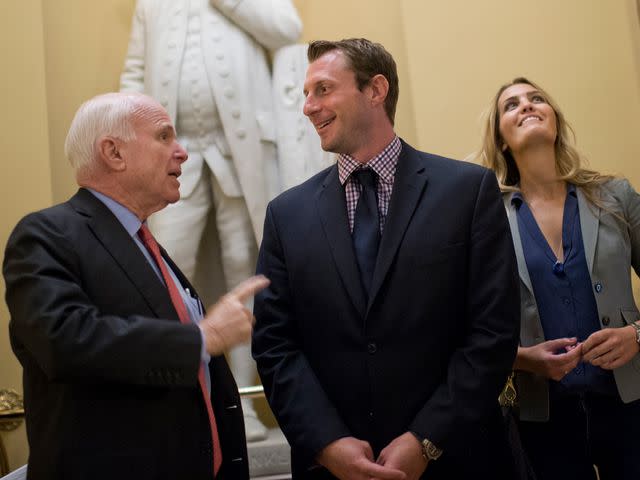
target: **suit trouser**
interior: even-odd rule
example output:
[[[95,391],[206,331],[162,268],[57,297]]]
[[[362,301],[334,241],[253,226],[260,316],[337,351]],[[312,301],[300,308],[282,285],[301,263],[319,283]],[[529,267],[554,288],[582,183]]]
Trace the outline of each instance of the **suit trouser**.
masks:
[[[625,405],[617,395],[606,395],[591,393],[561,397],[551,394],[550,411],[550,420],[546,422],[519,422],[520,433],[523,445],[539,480],[596,480],[594,465],[598,467],[600,480],[640,480],[640,464],[638,460],[638,439],[640,439],[640,399]]]
[[[244,197],[230,197],[225,194],[216,178],[204,163],[201,177],[191,194],[153,215],[149,221],[150,227],[159,242],[186,276],[192,281],[196,270],[196,258],[211,207],[215,209],[216,226],[220,242],[221,260],[227,291],[254,274],[257,255],[257,247],[251,221]],[[255,366],[250,354],[250,345],[240,345],[230,352],[231,367],[238,386],[254,385],[256,375]],[[251,408],[243,402],[245,413]]]

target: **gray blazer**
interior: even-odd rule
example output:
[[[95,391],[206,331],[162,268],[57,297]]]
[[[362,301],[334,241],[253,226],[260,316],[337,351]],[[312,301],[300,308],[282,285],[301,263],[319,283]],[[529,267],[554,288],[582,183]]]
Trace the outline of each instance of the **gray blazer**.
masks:
[[[605,183],[602,188],[603,201],[606,208],[626,219],[626,223],[610,213],[589,203],[581,189],[577,189],[580,220],[586,258],[593,286],[601,328],[622,327],[640,319],[640,314],[634,300],[630,275],[630,266],[640,276],[640,196],[625,179],[615,179]],[[520,345],[529,346],[541,343],[545,340],[537,306],[526,264],[519,231],[516,211],[511,202],[513,192],[502,195],[511,229],[519,270],[521,293],[521,322]],[[520,409],[520,419],[530,421],[546,421],[549,417],[549,384],[546,378],[527,372],[517,372],[516,379]],[[623,401],[627,403],[640,398],[640,353],[627,364],[613,371],[619,393]]]

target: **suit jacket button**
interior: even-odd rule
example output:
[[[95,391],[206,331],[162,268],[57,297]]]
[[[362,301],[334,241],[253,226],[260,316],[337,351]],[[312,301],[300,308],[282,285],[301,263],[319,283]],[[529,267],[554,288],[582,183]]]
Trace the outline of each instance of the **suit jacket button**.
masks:
[[[603,285],[599,282],[598,282],[594,284],[594,288],[597,293],[600,293],[603,289]]]
[[[375,354],[377,351],[377,346],[376,344],[372,342],[367,345],[367,350],[369,354]]]
[[[610,318],[607,316],[603,316],[602,319],[602,323],[604,326],[608,326],[610,323]]]

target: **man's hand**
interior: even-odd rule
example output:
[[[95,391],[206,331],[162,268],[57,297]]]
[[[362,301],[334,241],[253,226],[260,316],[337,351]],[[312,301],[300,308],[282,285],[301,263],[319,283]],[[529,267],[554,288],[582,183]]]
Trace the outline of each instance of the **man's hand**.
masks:
[[[407,478],[402,471],[389,467],[376,464],[373,460],[373,452],[368,442],[362,441],[352,437],[343,437],[327,445],[318,455],[317,461],[326,468],[335,476],[341,480],[368,480],[372,478],[383,480],[404,480]]]
[[[584,346],[578,343],[576,338],[562,338],[547,341],[531,347],[519,347],[514,368],[518,370],[523,370],[538,374],[556,381],[560,380],[577,366],[581,358]]]
[[[636,330],[631,326],[620,328],[608,328],[595,332],[589,336],[582,346],[583,361],[588,362],[595,366],[610,370],[623,366],[629,361],[639,352],[640,348],[636,340]]]
[[[418,480],[424,472],[427,466],[428,462],[422,454],[422,448],[420,442],[411,432],[407,432],[396,438],[382,450],[377,460],[378,464],[402,471],[406,476],[406,480]]]
[[[245,307],[245,303],[257,293],[267,287],[270,282],[266,277],[259,275],[245,280],[224,296],[210,308],[206,316],[199,325],[203,333],[206,351],[211,356],[219,355],[239,343],[245,342],[249,339],[255,319],[250,311]]]

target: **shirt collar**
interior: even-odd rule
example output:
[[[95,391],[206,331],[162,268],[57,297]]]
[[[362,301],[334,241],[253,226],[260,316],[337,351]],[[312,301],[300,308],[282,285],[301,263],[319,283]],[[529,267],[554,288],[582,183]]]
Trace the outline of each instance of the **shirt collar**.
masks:
[[[351,174],[356,170],[365,166],[369,167],[374,170],[379,177],[380,181],[387,183],[393,183],[396,168],[398,160],[402,147],[399,137],[395,136],[393,140],[378,154],[364,164],[357,162],[352,156],[344,154],[339,154],[337,162],[338,164],[338,173],[340,182],[343,186]]]
[[[104,194],[89,188],[87,190],[90,192],[108,208],[113,213],[132,238],[136,235],[142,224],[136,215],[127,208],[121,204]]]
[[[513,193],[511,200],[511,204],[517,208],[519,208],[523,202],[524,200],[520,191],[518,190]]]

